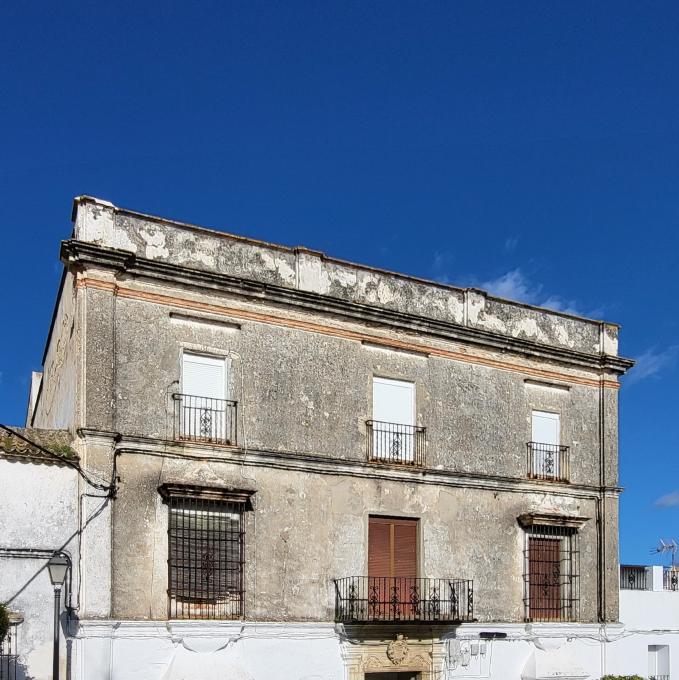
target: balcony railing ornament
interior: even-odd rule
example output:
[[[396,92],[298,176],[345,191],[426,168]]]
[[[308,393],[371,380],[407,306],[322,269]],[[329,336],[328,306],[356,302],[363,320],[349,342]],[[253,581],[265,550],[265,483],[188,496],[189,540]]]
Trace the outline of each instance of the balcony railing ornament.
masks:
[[[237,442],[237,402],[229,400],[204,397],[177,393],[173,395],[175,404],[174,433],[175,440],[202,442],[235,446]]]
[[[473,621],[473,582],[459,579],[434,579],[410,577],[377,577],[357,576],[335,580],[336,598],[336,621],[345,623],[418,622],[452,622]]]

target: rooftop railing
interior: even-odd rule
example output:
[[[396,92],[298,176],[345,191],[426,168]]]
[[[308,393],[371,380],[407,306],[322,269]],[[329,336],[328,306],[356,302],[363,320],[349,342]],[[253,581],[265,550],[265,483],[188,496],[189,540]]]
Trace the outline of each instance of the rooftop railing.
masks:
[[[648,590],[647,577],[647,569],[645,566],[637,565],[620,565],[620,588],[627,590]]]
[[[670,591],[679,592],[679,567],[646,566],[642,565],[630,565],[620,564],[620,590]]]

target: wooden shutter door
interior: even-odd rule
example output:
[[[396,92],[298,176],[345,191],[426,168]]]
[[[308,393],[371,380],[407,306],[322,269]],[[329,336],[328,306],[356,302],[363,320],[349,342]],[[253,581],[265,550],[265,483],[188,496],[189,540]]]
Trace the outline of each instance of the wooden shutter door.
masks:
[[[417,577],[417,520],[393,520],[393,529],[394,533],[393,548],[393,571],[392,576],[413,578]]]
[[[530,617],[534,620],[559,620],[561,611],[561,588],[560,539],[530,537],[529,542],[529,579]]]
[[[369,517],[368,569],[368,599],[372,603],[369,613],[372,618],[379,619],[408,618],[412,609],[410,602],[411,587],[417,583],[413,580],[417,575],[417,534],[418,520],[377,517]],[[395,595],[399,603],[395,605],[392,601]]]

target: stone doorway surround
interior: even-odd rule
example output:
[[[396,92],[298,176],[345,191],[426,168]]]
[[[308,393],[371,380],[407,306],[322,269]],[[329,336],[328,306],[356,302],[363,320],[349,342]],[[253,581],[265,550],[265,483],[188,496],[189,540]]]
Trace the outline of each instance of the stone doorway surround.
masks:
[[[437,680],[443,667],[445,656],[445,643],[439,638],[409,639],[406,633],[399,632],[392,635],[386,635],[379,639],[345,641],[342,646],[342,653],[347,670],[347,680],[365,680],[366,674],[379,673],[409,673],[417,674],[418,680]]]

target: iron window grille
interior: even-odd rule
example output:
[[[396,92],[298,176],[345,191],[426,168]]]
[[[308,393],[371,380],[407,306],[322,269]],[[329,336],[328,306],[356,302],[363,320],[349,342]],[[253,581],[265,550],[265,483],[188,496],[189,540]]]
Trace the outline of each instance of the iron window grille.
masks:
[[[570,454],[568,446],[535,442],[527,442],[527,468],[529,477],[535,479],[567,482],[570,478]]]
[[[525,516],[519,519],[524,527],[524,604],[526,621],[539,621],[562,622],[577,621],[579,616],[580,590],[580,552],[578,527],[586,520],[581,518],[574,519],[548,517],[548,522],[541,523],[540,516]]]
[[[620,565],[620,588],[628,590],[647,590],[648,586],[647,579],[647,570],[645,566],[639,565]]]
[[[369,420],[366,422],[367,434],[367,459],[371,462],[380,462],[400,465],[425,466],[426,428],[418,426]]]
[[[18,622],[11,622],[6,636],[0,645],[0,680],[17,680],[24,677],[23,673],[19,674],[20,663],[17,648],[17,640]]]
[[[679,568],[675,567],[670,568],[664,568],[663,573],[663,589],[669,591],[679,591]]]
[[[175,393],[173,397],[175,405],[174,424],[174,438],[180,440],[212,443],[233,446],[237,446],[237,401],[211,398],[192,395]]]
[[[249,492],[232,492],[217,490],[197,490],[192,496],[191,489],[165,486],[160,489],[169,507],[168,532],[168,615],[170,619],[240,619],[244,613],[244,512],[248,507]]]

